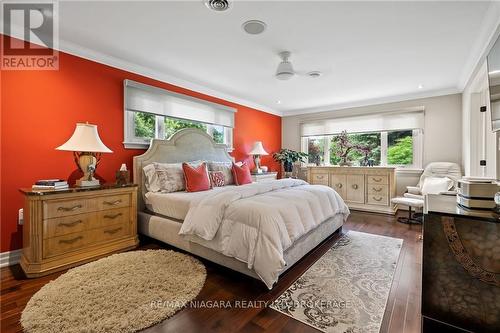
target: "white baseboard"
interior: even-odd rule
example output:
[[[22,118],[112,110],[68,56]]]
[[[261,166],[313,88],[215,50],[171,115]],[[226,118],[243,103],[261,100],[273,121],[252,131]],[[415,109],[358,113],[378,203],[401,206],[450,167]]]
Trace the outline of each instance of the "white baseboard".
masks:
[[[0,253],[0,267],[5,267],[19,263],[21,257],[22,249],[18,249],[18,250],[9,251]]]

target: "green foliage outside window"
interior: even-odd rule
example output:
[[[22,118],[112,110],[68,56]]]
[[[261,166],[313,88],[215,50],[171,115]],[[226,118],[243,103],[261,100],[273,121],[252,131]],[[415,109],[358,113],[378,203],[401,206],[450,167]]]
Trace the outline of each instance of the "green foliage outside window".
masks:
[[[368,133],[364,134],[348,134],[348,138],[353,145],[371,147],[371,152],[369,156],[374,162],[374,165],[380,165],[381,156],[380,143],[380,133]],[[337,143],[332,136],[330,147],[330,164],[334,165],[338,165],[342,159],[338,156],[339,148]],[[354,165],[359,165],[362,159],[364,159],[364,154],[356,149],[352,149],[348,154],[348,159],[354,162]]]
[[[224,143],[224,130],[222,127],[220,131],[218,128],[214,127],[212,129],[212,134],[213,140],[217,143]]]
[[[164,118],[165,132],[165,138],[169,138],[176,132],[185,128],[197,128],[207,132],[209,125],[210,129],[209,133],[213,138],[216,143],[224,143],[224,127],[220,126],[213,126],[202,123],[179,119],[165,117],[158,117],[160,122],[162,118]],[[155,137],[157,115],[140,112],[134,112],[134,131],[135,137],[150,139]]]
[[[165,117],[165,138],[169,138],[170,137],[176,132],[182,129],[187,128],[195,128],[202,129],[206,132],[208,126],[202,123],[193,122],[185,120],[170,118]]]
[[[388,164],[393,165],[409,165],[413,163],[413,140],[412,136],[406,136],[395,140],[395,144],[389,147],[387,154]]]
[[[135,132],[135,136],[142,138],[154,138],[155,134],[155,115],[146,113],[138,112],[134,112]]]

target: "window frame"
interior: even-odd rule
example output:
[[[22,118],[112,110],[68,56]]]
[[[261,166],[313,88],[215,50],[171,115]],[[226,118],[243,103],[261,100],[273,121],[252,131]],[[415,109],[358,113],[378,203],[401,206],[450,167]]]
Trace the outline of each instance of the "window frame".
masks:
[[[123,144],[125,149],[148,149],[152,138],[139,137],[135,136],[135,127],[134,114],[137,112],[124,109],[124,139]],[[186,119],[181,119],[184,120],[195,123],[200,123],[207,126],[207,134],[211,135],[208,130],[214,127],[222,127],[224,130],[224,143],[227,147],[228,152],[234,151],[233,144],[233,128],[217,125]],[[154,139],[160,139],[164,140],[169,138],[165,138],[165,125],[164,121],[167,116],[154,114],[149,112],[141,112],[143,113],[155,115],[155,134]],[[169,117],[173,119],[180,119],[180,118]]]
[[[356,133],[347,133],[350,134],[365,134],[380,133],[381,142],[380,143],[381,152],[380,161],[380,166],[385,167],[395,167],[398,169],[410,170],[415,169],[422,170],[423,160],[423,144],[424,140],[423,133],[423,129],[407,129],[412,131],[413,145],[413,163],[410,165],[391,165],[387,163],[388,141],[388,132],[393,132],[396,130],[386,131],[379,131]],[[307,153],[308,153],[308,138],[325,138],[325,144],[323,160],[325,166],[330,166],[330,156],[331,138],[336,135],[326,135],[322,136],[301,136],[301,151]],[[303,162],[302,166],[307,166],[311,163]]]

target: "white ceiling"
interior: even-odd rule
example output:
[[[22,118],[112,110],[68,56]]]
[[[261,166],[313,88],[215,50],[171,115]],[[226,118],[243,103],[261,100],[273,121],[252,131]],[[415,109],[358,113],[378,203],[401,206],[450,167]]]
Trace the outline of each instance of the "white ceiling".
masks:
[[[229,11],[221,13],[209,11],[201,0],[177,2],[60,2],[60,29],[61,49],[66,48],[73,53],[126,67],[177,84],[272,112],[286,115],[328,108],[333,109],[366,101],[383,101],[402,97],[443,94],[460,91],[464,74],[481,32],[481,23],[487,14],[489,2],[388,2],[236,1]],[[291,60],[297,71],[320,70],[325,74],[319,78],[295,77],[288,81],[279,81],[273,76],[279,62],[278,51],[287,50],[292,52]],[[241,28],[243,21],[257,19],[267,23],[267,29],[262,35],[247,35]]]

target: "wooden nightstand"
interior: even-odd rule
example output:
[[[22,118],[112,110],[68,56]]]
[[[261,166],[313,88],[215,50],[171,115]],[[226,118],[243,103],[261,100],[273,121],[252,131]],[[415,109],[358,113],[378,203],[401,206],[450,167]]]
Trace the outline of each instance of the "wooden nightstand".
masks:
[[[251,174],[253,183],[254,182],[259,182],[273,180],[277,179],[277,172],[264,172],[266,173],[255,174]]]
[[[25,195],[23,237],[23,251],[20,265],[28,277],[35,277],[61,270],[87,262],[114,252],[133,248],[138,245],[137,228],[137,185],[131,184],[122,186],[114,185],[105,185],[94,188],[72,188],[68,190],[56,191],[40,191],[28,189],[19,190]]]

